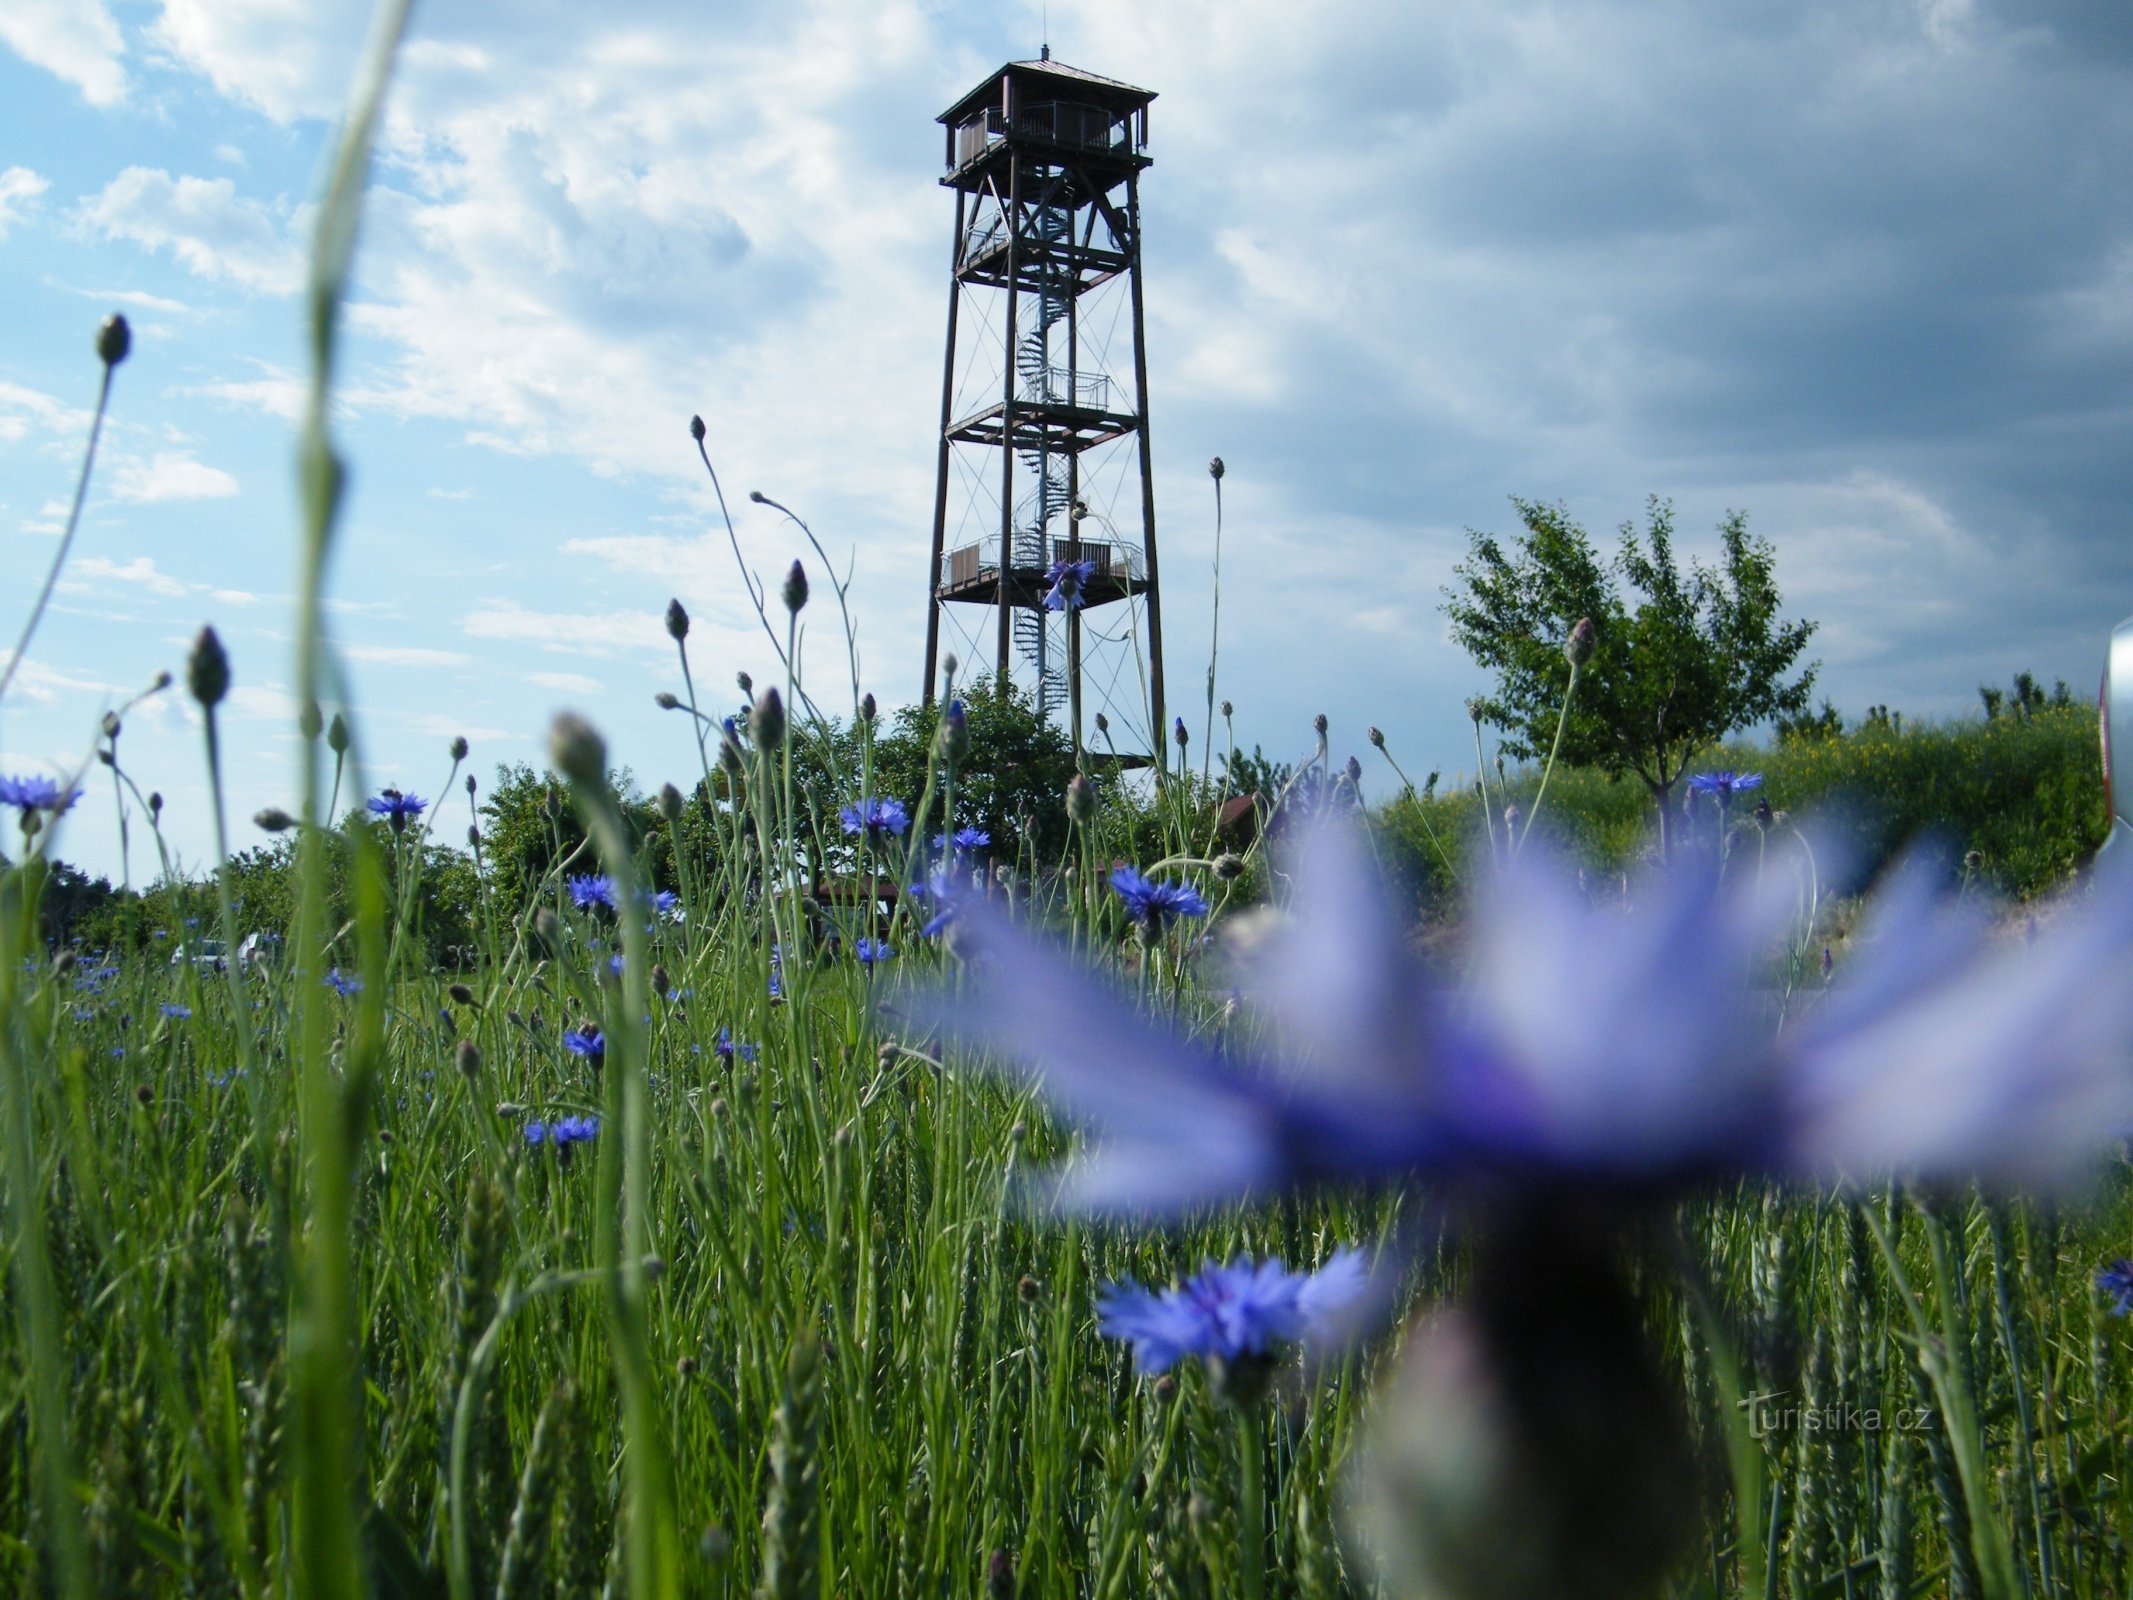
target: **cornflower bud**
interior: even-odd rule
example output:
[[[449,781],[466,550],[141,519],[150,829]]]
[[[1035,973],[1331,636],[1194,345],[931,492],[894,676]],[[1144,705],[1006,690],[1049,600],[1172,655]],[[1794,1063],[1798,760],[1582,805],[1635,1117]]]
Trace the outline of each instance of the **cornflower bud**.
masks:
[[[1094,818],[1097,807],[1097,796],[1094,787],[1084,775],[1077,773],[1069,782],[1066,792],[1066,808],[1071,821],[1077,824],[1086,824]]]
[[[1189,739],[1188,731],[1181,716],[1174,719],[1173,737],[1174,741],[1181,750],[1187,747]]]
[[[1564,650],[1565,657],[1573,668],[1581,668],[1589,661],[1596,647],[1597,638],[1595,625],[1590,617],[1583,617],[1574,625],[1565,643]]]
[[[590,788],[604,781],[607,755],[604,740],[588,721],[572,713],[564,712],[557,715],[550,727],[550,759],[555,770],[576,784]]]
[[[474,992],[468,985],[456,982],[448,985],[447,992],[450,999],[455,1003],[464,1006],[472,1006],[475,1002]]]
[[[792,563],[784,582],[781,593],[784,604],[789,613],[796,613],[806,606],[809,595],[809,584],[803,565],[796,558]]]
[[[306,741],[317,739],[323,726],[322,714],[316,700],[305,701],[299,709],[298,716],[298,726],[300,734]]]
[[[478,851],[481,843],[481,837],[478,827],[470,824],[467,830],[467,838],[469,847]]]
[[[466,759],[469,751],[468,741],[462,736],[455,736],[449,747],[449,754],[455,763]]]
[[[1226,471],[1225,463],[1221,457],[1217,456],[1210,460],[1208,468],[1211,478],[1218,482],[1222,480]]]
[[[158,817],[165,803],[159,791],[151,791],[148,800],[148,806],[152,817]]]
[[[1108,734],[1109,726],[1107,716],[1099,710],[1094,717],[1094,726],[1099,734]]]
[[[787,726],[786,714],[778,690],[773,686],[766,689],[754,704],[750,719],[750,732],[758,749],[766,753],[777,750],[784,740]]]
[[[1219,881],[1232,881],[1241,876],[1246,868],[1242,858],[1233,852],[1223,852],[1215,857],[1212,864],[1213,876]]]
[[[1367,737],[1370,744],[1375,748],[1382,750],[1385,746],[1385,737],[1381,729],[1375,726],[1367,728]]]
[[[707,431],[705,423],[700,415],[692,415],[689,425],[689,429],[692,440],[700,444],[704,441]]]
[[[752,677],[744,670],[736,673],[736,683],[742,695],[752,697],[753,693]]]
[[[1351,755],[1346,761],[1344,770],[1348,781],[1352,784],[1359,784],[1362,774],[1362,770],[1359,760]]]
[[[295,820],[290,814],[278,807],[267,807],[256,813],[253,820],[258,827],[270,833],[280,833],[293,826]]]
[[[473,1038],[462,1038],[456,1046],[454,1058],[457,1070],[470,1081],[478,1077],[482,1066],[482,1053]]]
[[[671,783],[663,783],[659,792],[657,804],[661,815],[670,823],[676,823],[681,819],[684,808],[684,798],[676,786]]]
[[[690,621],[688,614],[678,598],[670,598],[665,614],[665,629],[675,641],[679,642],[685,639],[689,631]]]
[[[655,703],[660,709],[670,711],[679,709],[682,703],[678,697],[669,691],[658,691],[654,697]]]
[[[464,784],[466,791],[471,798],[477,792],[477,780],[473,773],[469,771],[464,780]]]
[[[227,656],[212,626],[203,626],[195,640],[187,661],[187,685],[192,696],[203,708],[212,709],[226,696],[230,681],[230,670]]]
[[[108,711],[102,716],[101,727],[105,738],[115,742],[122,730],[121,720],[116,712]]]
[[[874,695],[869,691],[863,695],[859,707],[860,717],[863,723],[870,725],[876,721],[878,716],[878,705]]]
[[[1227,720],[1233,716],[1233,706],[1231,701],[1224,699],[1219,704],[1218,709],[1222,717]]]
[[[1328,732],[1328,719],[1324,713],[1320,713],[1313,716],[1312,725],[1316,734],[1323,738]]]
[[[1483,706],[1479,698],[1471,697],[1465,701],[1465,708],[1470,719],[1477,726],[1481,723],[1483,716]]]
[[[971,745],[966,708],[960,699],[951,699],[943,713],[937,734],[937,746],[942,760],[951,765],[958,764],[967,757]]]
[[[98,329],[95,344],[96,355],[107,368],[114,367],[124,361],[130,352],[131,334],[127,319],[121,314],[114,313],[103,320]]]
[[[329,749],[337,756],[346,754],[351,742],[351,732],[343,714],[337,711],[333,716],[327,727],[326,736]]]

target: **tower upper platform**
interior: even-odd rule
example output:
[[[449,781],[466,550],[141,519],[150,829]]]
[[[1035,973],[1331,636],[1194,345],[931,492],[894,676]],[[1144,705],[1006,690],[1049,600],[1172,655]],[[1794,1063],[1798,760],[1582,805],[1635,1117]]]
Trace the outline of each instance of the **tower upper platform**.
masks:
[[[1042,159],[1072,157],[1099,190],[1122,180],[1131,172],[1147,167],[1148,109],[1155,93],[1046,58],[1006,64],[938,117],[946,132],[944,186],[980,189],[996,164],[1021,154]]]

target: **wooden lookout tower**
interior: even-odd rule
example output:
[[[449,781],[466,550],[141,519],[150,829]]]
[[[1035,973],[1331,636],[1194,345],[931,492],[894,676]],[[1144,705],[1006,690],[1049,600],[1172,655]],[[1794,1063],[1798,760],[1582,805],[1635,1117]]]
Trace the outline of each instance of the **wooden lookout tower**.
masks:
[[[1079,756],[1085,710],[1106,711],[1115,730],[1094,754],[1128,765],[1163,761],[1164,689],[1148,415],[1138,185],[1147,157],[1149,92],[1050,60],[1008,63],[943,113],[947,186],[956,200],[929,585],[924,695],[934,696],[945,623],[974,660],[1030,687],[1042,712],[1065,714]]]

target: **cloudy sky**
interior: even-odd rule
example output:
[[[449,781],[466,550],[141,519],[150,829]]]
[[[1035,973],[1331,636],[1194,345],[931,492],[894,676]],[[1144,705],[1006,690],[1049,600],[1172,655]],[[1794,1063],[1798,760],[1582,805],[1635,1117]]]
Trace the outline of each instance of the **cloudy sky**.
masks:
[[[1153,423],[1172,700],[1196,703],[1206,668],[1213,524],[1206,458],[1227,458],[1220,685],[1246,741],[1297,754],[1322,709],[1342,756],[1377,722],[1411,771],[1472,766],[1460,701],[1483,683],[1446,636],[1439,599],[1472,529],[1511,530],[1510,495],[1560,502],[1605,541],[1654,494],[1670,496],[1692,553],[1729,507],[1775,543],[1789,611],[1820,620],[1821,687],[1852,717],[1872,702],[1952,716],[2019,667],[2093,691],[2105,632],[2133,601],[2133,14],[2116,0],[1332,1],[1052,0],[1054,56],[1158,91],[1144,199]],[[1046,13],[1018,0],[800,0],[586,6],[553,0],[420,5],[374,174],[338,425],[355,479],[332,592],[373,778],[433,795],[454,733],[473,741],[477,769],[531,759],[557,706],[591,714],[641,782],[687,777],[692,741],[650,696],[679,682],[659,616],[670,594],[690,607],[699,684],[770,667],[685,425],[703,414],[749,564],[772,580],[803,547],[791,524],[742,498],[759,488],[804,514],[852,577],[866,685],[894,705],[918,688],[950,220],[935,114],[1006,61],[1035,55]],[[8,0],[0,26],[0,651],[52,554],[95,389],[94,325],[121,308],[137,330],[73,562],[0,719],[0,766],[58,772],[83,758],[99,713],[181,659],[203,620],[222,631],[237,673],[227,732],[235,813],[289,800],[293,422],[301,378],[297,290],[324,150],[367,20],[346,0]],[[121,751],[189,861],[211,849],[197,722],[169,695],[132,717]],[[64,855],[115,874],[119,856],[106,784],[68,820]],[[814,611],[817,683],[840,676],[842,647]]]

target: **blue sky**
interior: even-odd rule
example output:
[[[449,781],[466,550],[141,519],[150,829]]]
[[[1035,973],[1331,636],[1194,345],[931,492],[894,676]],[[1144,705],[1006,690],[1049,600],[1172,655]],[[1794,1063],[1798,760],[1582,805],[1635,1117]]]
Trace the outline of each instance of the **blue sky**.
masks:
[[[1057,1],[1048,10],[1055,56],[1157,90],[1145,205],[1151,390],[1172,700],[1192,705],[1206,668],[1212,539],[1207,457],[1227,459],[1220,684],[1246,742],[1295,755],[1324,710],[1338,757],[1380,724],[1410,771],[1471,766],[1460,702],[1482,682],[1446,636],[1438,602],[1472,528],[1510,532],[1509,495],[1561,502],[1604,541],[1654,493],[1671,496],[1691,554],[1730,507],[1775,544],[1789,611],[1820,620],[1821,687],[1852,717],[1872,703],[1953,716],[2020,667],[2092,694],[2106,629],[2133,607],[2133,19],[2109,0],[1678,4],[1623,0],[1143,4]],[[892,706],[917,689],[951,201],[939,186],[939,109],[1041,40],[1041,7],[960,0],[602,6],[442,1],[419,7],[374,180],[338,428],[355,477],[332,591],[371,778],[433,794],[463,733],[484,783],[497,761],[538,761],[548,715],[565,704],[592,716],[642,783],[687,778],[694,745],[651,695],[678,682],[660,611],[682,597],[700,684],[771,669],[685,429],[703,414],[750,565],[773,582],[802,543],[749,489],[791,504],[851,568],[866,685]],[[233,816],[288,800],[295,773],[289,683],[299,272],[323,147],[351,77],[366,8],[330,0],[11,0],[0,16],[0,625],[10,642],[53,546],[94,390],[93,327],[121,308],[137,331],[73,563],[0,720],[0,766],[57,772],[83,758],[100,712],[181,659],[202,621],[223,633],[237,674],[226,730]],[[188,706],[166,695],[131,717],[121,752],[189,863],[212,849],[198,729]],[[100,872],[119,869],[108,785],[68,819],[61,853]],[[812,611],[814,682],[838,681],[842,645]]]

